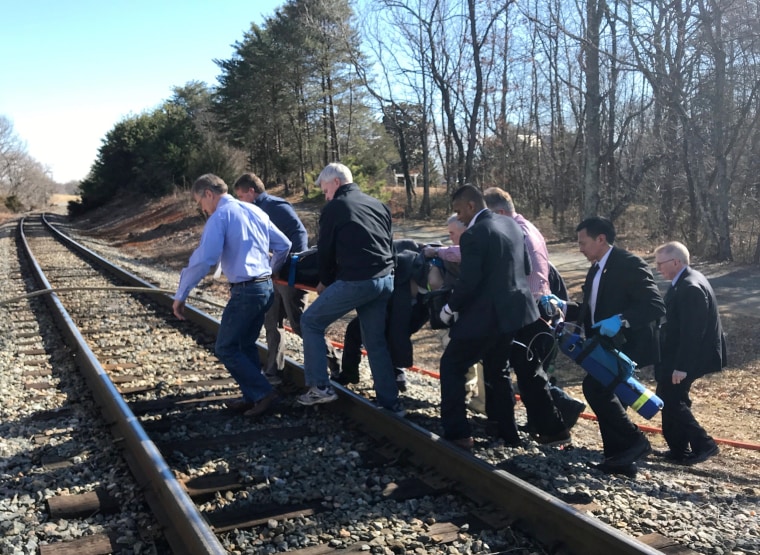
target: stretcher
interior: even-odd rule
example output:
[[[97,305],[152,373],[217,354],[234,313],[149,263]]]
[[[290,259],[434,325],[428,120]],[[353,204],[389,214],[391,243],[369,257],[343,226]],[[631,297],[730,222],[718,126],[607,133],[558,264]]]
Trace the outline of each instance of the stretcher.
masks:
[[[624,406],[629,406],[645,418],[652,419],[664,405],[662,400],[634,377],[636,363],[615,347],[610,339],[600,335],[584,340],[579,334],[571,332],[565,323],[560,323],[555,330],[560,350],[578,364],[595,379],[615,393]]]

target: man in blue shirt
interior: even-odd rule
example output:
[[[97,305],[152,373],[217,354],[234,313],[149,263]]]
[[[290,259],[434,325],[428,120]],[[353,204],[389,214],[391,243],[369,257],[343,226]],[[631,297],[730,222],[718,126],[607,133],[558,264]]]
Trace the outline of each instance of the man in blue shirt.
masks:
[[[205,174],[196,180],[192,188],[192,196],[202,211],[209,216],[203,231],[199,245],[191,256],[187,267],[182,270],[178,288],[174,297],[173,312],[179,319],[184,320],[185,301],[191,291],[221,260],[221,268],[230,283],[230,299],[223,313],[215,347],[215,354],[237,382],[243,394],[242,401],[230,403],[231,408],[243,411],[246,416],[257,416],[266,412],[279,398],[262,373],[256,342],[264,321],[264,315],[271,305],[273,298],[272,274],[282,266],[290,250],[291,242],[271,221],[264,211],[253,205],[239,201],[227,193],[227,184],[215,174]]]
[[[271,308],[267,311],[264,322],[267,343],[268,355],[264,370],[265,375],[272,385],[279,385],[282,381],[280,373],[284,367],[285,347],[279,325],[283,317],[287,318],[294,333],[301,337],[301,316],[305,307],[306,291],[280,283],[274,283],[274,299]],[[282,198],[268,194],[262,181],[255,173],[242,174],[236,181],[233,188],[238,199],[254,204],[263,210],[292,243],[291,254],[300,253],[308,249],[308,232],[290,203]],[[331,343],[327,341],[328,363],[333,373],[339,373],[339,364]]]

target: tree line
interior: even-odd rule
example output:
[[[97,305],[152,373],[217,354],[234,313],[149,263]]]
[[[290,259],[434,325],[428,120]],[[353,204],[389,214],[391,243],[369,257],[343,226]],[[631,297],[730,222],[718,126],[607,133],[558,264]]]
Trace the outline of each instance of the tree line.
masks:
[[[578,219],[592,214],[633,221],[653,238],[681,239],[694,251],[725,260],[736,258],[760,262],[759,230],[760,76],[760,5],[748,0],[586,0],[574,3],[549,0],[289,0],[259,25],[253,24],[236,44],[231,59],[215,60],[220,72],[215,86],[194,82],[175,89],[173,96],[153,111],[123,119],[107,134],[88,178],[82,183],[83,207],[99,204],[121,191],[160,195],[187,184],[200,173],[214,171],[229,181],[248,168],[266,180],[311,194],[315,175],[327,162],[342,161],[367,183],[394,183],[400,174],[407,189],[407,210],[430,216],[432,191],[437,187],[449,191],[463,183],[506,188],[529,217],[550,216],[559,232],[570,233]]]
[[[27,151],[26,143],[22,139],[15,131],[13,124],[8,117],[0,115],[0,202],[8,211],[17,212],[25,208],[33,208],[45,206],[49,198],[56,189],[57,185],[50,176],[46,167],[31,156]]]

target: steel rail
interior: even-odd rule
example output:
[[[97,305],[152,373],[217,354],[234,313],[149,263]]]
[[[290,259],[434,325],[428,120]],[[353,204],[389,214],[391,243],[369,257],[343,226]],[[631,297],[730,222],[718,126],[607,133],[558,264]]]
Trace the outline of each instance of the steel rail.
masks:
[[[89,347],[56,294],[51,292],[45,299],[55,321],[70,347],[75,353],[76,363],[85,376],[94,398],[112,424],[112,432],[118,442],[123,442],[128,454],[126,459],[141,486],[146,487],[146,498],[159,521],[165,527],[167,539],[175,553],[194,555],[221,555],[227,553],[193,502],[175,477],[155,445],[151,440]],[[50,284],[32,252],[23,229],[25,218],[19,221],[18,234],[36,281],[42,288],[50,288]]]
[[[478,501],[487,501],[501,508],[518,522],[519,526],[543,541],[549,541],[553,553],[562,550],[579,555],[655,555],[661,552],[584,513],[546,492],[455,447],[435,434],[387,411],[380,410],[363,397],[335,383],[334,387],[339,395],[338,408],[350,418],[409,453],[412,458],[457,483],[460,493],[470,495]],[[85,247],[78,245],[77,250],[92,261],[110,268],[112,272],[133,283],[148,286],[152,285],[113,265]],[[187,317],[215,337],[219,321],[194,308]],[[286,356],[286,370],[290,376],[302,381],[302,366]],[[71,239],[58,232],[62,241],[68,243]],[[266,348],[259,343],[260,349],[266,357]],[[172,298],[166,296],[169,306]]]
[[[409,453],[414,460],[432,468],[442,475],[456,482],[461,493],[479,501],[485,500],[502,509],[516,520],[517,524],[542,542],[548,541],[552,553],[557,553],[560,548],[578,555],[610,555],[661,554],[661,552],[584,513],[544,491],[454,446],[437,435],[389,412],[377,409],[365,399],[337,385],[343,398],[343,410],[353,421],[358,421]]]

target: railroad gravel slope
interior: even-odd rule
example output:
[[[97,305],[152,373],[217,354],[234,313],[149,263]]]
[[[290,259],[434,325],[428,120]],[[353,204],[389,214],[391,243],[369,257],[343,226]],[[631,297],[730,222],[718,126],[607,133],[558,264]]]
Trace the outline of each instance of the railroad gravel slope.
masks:
[[[760,452],[723,445],[721,455],[694,468],[679,467],[652,456],[641,468],[636,481],[602,475],[585,468],[585,460],[600,460],[600,439],[595,421],[582,419],[573,431],[573,450],[543,449],[528,441],[525,449],[512,450],[481,440],[479,455],[563,498],[586,499],[603,507],[593,513],[599,518],[634,535],[659,531],[701,553],[760,553],[760,485]],[[696,266],[714,280],[730,345],[731,365],[723,372],[700,380],[693,389],[694,411],[713,436],[760,444],[760,390],[756,376],[759,369],[760,341],[752,330],[757,326],[760,313],[752,304],[760,302],[760,281],[756,269],[696,262]],[[203,221],[190,213],[185,200],[165,201],[119,218],[116,225],[103,213],[75,225],[89,237],[93,249],[116,256],[137,273],[166,288],[175,288],[179,271],[197,242]],[[588,265],[571,242],[550,244],[551,255],[576,295]],[[438,333],[425,328],[416,335],[415,363],[420,367],[436,371],[441,350]],[[409,404],[436,405],[438,400],[437,382],[422,375],[410,373]],[[445,239],[437,226],[408,220],[395,223],[396,236],[428,242]],[[558,363],[556,376],[573,395],[582,398],[579,385],[583,372],[568,361]],[[225,284],[208,279],[198,290],[223,301],[226,295]],[[289,336],[292,357],[300,361],[300,338]],[[649,434],[655,450],[666,448],[660,435]],[[358,390],[370,388],[369,373],[365,368]],[[641,379],[654,389],[650,369],[643,368]],[[342,328],[339,322],[331,331],[331,337],[340,341]],[[651,422],[634,416],[638,424],[659,426],[659,418]],[[312,206],[304,219],[314,216]],[[519,405],[519,417],[525,418]]]

